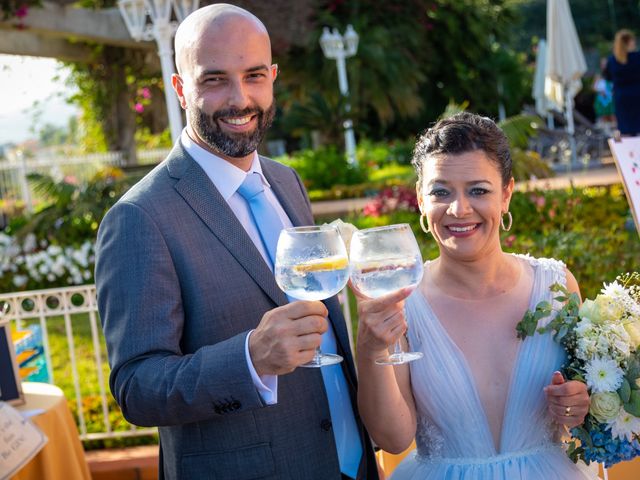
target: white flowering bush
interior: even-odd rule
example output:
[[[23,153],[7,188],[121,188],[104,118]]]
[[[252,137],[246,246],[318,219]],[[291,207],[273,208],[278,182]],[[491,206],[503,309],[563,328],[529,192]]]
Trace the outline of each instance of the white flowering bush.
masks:
[[[95,259],[94,248],[94,242],[87,240],[78,247],[66,247],[50,244],[45,240],[37,241],[35,235],[27,234],[23,242],[19,242],[16,238],[0,232],[0,291],[5,292],[79,285],[93,282],[93,275]]]
[[[636,272],[620,276],[612,283],[605,286],[594,300],[586,299],[582,305],[577,295],[556,284],[550,288],[559,294],[554,298],[564,304],[554,319],[545,327],[538,328],[538,321],[552,314],[550,302],[542,302],[537,305],[535,312],[528,312],[516,328],[521,338],[538,333],[554,332],[554,339],[562,345],[567,353],[568,361],[563,371],[568,379],[585,382],[591,395],[590,409],[584,424],[571,430],[572,437],[580,441],[571,443],[568,453],[572,460],[604,462],[607,467],[619,462],[630,460],[640,454],[640,275]]]

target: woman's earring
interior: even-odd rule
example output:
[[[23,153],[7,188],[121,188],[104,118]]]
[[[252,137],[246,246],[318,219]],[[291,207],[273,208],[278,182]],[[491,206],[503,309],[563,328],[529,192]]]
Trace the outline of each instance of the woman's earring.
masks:
[[[420,219],[420,224],[421,228],[425,233],[429,234],[430,232],[430,230],[426,227],[425,226],[424,219],[426,218],[426,214],[422,213],[421,212]]]
[[[512,228],[513,219],[512,215],[510,211],[505,212],[507,213],[501,215],[500,224],[501,226],[504,231],[508,231]],[[508,225],[505,225],[504,219],[504,215],[507,215],[508,221]]]

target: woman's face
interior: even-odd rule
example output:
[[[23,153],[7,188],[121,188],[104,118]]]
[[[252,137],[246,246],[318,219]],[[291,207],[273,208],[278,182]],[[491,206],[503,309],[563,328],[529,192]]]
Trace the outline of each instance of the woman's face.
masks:
[[[500,250],[499,235],[500,220],[503,213],[507,212],[514,185],[512,178],[507,186],[503,186],[501,176],[496,163],[492,162],[481,149],[457,155],[441,155],[429,157],[423,166],[423,177],[422,192],[417,192],[421,209],[426,215],[430,231],[439,245],[441,254],[465,261],[479,259],[496,250]]]

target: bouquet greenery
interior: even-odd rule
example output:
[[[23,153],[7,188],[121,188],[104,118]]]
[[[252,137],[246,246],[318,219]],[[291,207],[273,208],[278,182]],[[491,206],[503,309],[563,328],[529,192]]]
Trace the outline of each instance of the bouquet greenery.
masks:
[[[604,287],[594,300],[586,299],[581,306],[579,296],[558,284],[551,285],[551,290],[556,293],[555,300],[564,305],[545,327],[538,327],[538,321],[553,314],[550,302],[541,302],[533,312],[529,311],[517,327],[518,336],[523,339],[536,333],[553,333],[555,341],[564,346],[568,359],[563,371],[567,379],[581,381],[587,384],[591,398],[590,410],[582,426],[571,429],[572,438],[567,453],[574,463],[581,459],[588,463],[592,461],[604,463],[607,468],[618,462],[630,460],[640,454],[640,275],[636,272],[623,275]]]

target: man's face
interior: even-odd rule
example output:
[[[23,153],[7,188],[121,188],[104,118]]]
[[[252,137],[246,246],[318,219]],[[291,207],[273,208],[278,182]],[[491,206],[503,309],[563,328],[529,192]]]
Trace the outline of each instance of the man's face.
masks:
[[[236,163],[252,155],[262,140],[274,117],[275,105],[273,94],[273,83],[277,74],[277,67],[271,64],[271,54],[268,36],[250,21],[241,17],[231,17],[208,29],[195,47],[185,53],[181,66],[182,74],[173,82],[181,103],[187,114],[189,131],[193,139],[202,146],[230,161]]]

